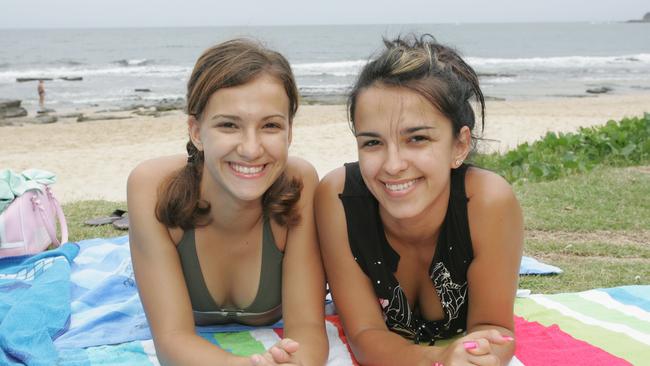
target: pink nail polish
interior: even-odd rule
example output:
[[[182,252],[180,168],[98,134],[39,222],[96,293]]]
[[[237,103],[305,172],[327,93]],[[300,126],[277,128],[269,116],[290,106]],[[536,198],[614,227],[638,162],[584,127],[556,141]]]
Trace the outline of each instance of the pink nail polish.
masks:
[[[469,350],[474,349],[478,347],[478,344],[476,342],[472,341],[466,341],[468,342],[463,342],[463,345],[466,350]]]
[[[510,336],[504,335],[502,335],[502,338],[507,341],[514,341],[514,338]]]

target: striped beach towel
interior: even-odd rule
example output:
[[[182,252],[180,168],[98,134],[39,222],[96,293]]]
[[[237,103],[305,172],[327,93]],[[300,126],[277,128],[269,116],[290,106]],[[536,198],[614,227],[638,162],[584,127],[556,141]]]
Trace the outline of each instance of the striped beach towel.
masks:
[[[650,286],[627,286],[605,289],[596,289],[583,292],[548,295],[533,295],[515,300],[517,350],[510,366],[562,365],[650,365]],[[127,236],[110,239],[95,239],[79,243],[80,250],[71,267],[71,318],[68,330],[54,341],[60,365],[158,365],[155,351],[133,279]],[[263,351],[282,338],[281,322],[274,327],[261,329],[241,327],[222,327],[196,328],[199,334],[214,344],[238,355],[249,355]],[[330,346],[329,365],[356,365],[345,339],[338,317],[334,315],[327,318],[326,325]]]

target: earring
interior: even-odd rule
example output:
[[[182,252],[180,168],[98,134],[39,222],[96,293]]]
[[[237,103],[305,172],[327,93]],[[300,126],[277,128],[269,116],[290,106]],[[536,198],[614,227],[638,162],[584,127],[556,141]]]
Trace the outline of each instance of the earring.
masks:
[[[460,167],[460,166],[463,162],[463,160],[461,159],[457,159],[455,163],[456,167],[456,168]]]

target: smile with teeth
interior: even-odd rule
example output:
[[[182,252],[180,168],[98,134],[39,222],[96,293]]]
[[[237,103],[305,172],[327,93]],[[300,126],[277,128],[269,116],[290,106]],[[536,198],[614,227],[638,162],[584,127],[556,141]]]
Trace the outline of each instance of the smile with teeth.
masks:
[[[407,189],[414,185],[417,181],[419,179],[414,179],[409,181],[401,183],[396,184],[388,183],[384,183],[385,186],[389,191],[396,192],[402,191]]]
[[[232,163],[229,163],[230,167],[235,171],[242,174],[251,175],[260,173],[260,172],[264,169],[265,165],[249,166],[240,165],[235,163],[230,162]]]

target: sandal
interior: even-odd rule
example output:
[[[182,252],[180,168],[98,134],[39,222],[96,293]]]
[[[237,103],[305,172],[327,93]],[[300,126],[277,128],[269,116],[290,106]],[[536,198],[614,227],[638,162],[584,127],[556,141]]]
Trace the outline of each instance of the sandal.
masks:
[[[122,218],[126,211],[121,209],[117,209],[111,213],[110,216],[100,217],[90,219],[84,222],[84,224],[92,226],[97,226],[110,224]]]
[[[128,215],[126,215],[117,220],[112,223],[114,228],[121,230],[128,230],[129,228],[129,219]]]

